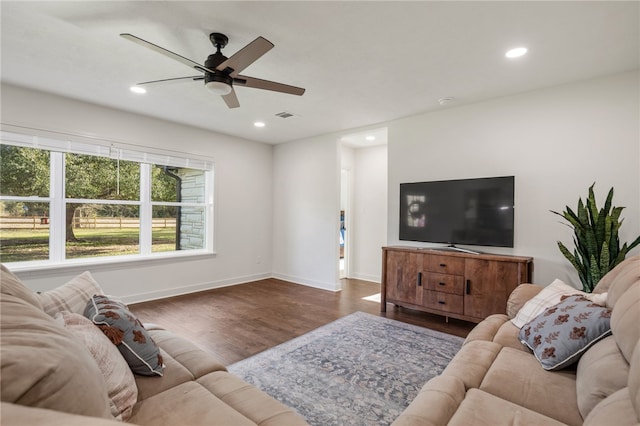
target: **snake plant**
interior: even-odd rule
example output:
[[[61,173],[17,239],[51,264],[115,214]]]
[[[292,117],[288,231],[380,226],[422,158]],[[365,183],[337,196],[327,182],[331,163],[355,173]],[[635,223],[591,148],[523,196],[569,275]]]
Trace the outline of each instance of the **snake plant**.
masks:
[[[609,192],[603,208],[598,210],[593,189],[595,182],[589,189],[588,197],[585,204],[580,197],[576,213],[566,205],[566,210],[561,213],[555,211],[551,212],[562,217],[569,223],[565,224],[574,230],[573,242],[575,247],[573,253],[560,241],[557,242],[559,249],[577,271],[585,292],[591,292],[604,275],[625,259],[628,252],[640,244],[640,235],[630,244],[624,243],[621,248],[618,233],[623,221],[619,218],[624,207],[612,207],[613,187]]]

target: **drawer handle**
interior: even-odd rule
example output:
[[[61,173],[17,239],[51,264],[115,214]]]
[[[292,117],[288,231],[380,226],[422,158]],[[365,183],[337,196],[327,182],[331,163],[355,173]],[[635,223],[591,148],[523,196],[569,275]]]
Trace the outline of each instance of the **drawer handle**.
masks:
[[[441,286],[445,286],[447,284],[444,282],[439,282],[440,287]]]
[[[438,305],[439,304],[443,305],[447,303],[444,301],[438,301]]]
[[[470,280],[466,280],[466,293],[468,296],[471,292],[470,288],[471,286],[471,282]]]
[[[447,265],[443,263],[440,263],[439,266],[442,267],[446,267]]]
[[[418,272],[417,277],[417,286],[422,286],[422,272]]]

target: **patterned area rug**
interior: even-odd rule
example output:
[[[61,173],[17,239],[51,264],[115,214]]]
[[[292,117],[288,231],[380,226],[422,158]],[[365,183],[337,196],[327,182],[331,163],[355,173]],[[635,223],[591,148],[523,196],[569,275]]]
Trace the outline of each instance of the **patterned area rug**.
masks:
[[[356,312],[287,342],[230,366],[228,370],[261,389],[286,405],[293,408],[312,425],[320,426],[339,425],[387,425],[396,419],[417,394],[427,380],[440,374],[461,346],[464,339],[450,335],[361,312]]]

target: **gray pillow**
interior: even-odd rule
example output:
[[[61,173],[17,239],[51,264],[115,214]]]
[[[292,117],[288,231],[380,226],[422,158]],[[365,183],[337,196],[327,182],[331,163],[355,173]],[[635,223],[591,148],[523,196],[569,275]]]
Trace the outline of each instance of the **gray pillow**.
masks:
[[[560,303],[549,308],[525,325],[520,329],[519,338],[522,343],[531,349],[543,368],[547,370],[558,370],[577,362],[582,354],[591,346],[611,333],[610,326],[611,311],[605,307],[592,302],[580,295],[564,296]]]
[[[88,318],[101,329],[106,336],[116,345],[134,373],[147,376],[163,376],[164,366],[162,356],[158,347],[141,323],[121,302],[114,301],[103,295],[95,295],[88,301],[83,315]]]

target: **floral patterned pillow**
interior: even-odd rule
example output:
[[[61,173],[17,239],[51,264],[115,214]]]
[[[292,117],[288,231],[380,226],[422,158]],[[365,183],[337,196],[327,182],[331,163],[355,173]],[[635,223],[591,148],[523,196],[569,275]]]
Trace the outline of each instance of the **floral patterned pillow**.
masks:
[[[610,325],[611,310],[592,302],[580,295],[572,295],[564,296],[559,304],[548,308],[542,313],[521,328],[519,338],[523,344],[530,348],[545,370],[558,370],[577,362],[582,354],[592,345],[603,338],[611,334]]]
[[[162,356],[158,347],[141,323],[127,308],[123,303],[109,299],[106,295],[94,295],[88,302],[83,315],[90,319],[117,347],[134,373],[149,376],[163,376],[164,366]]]

